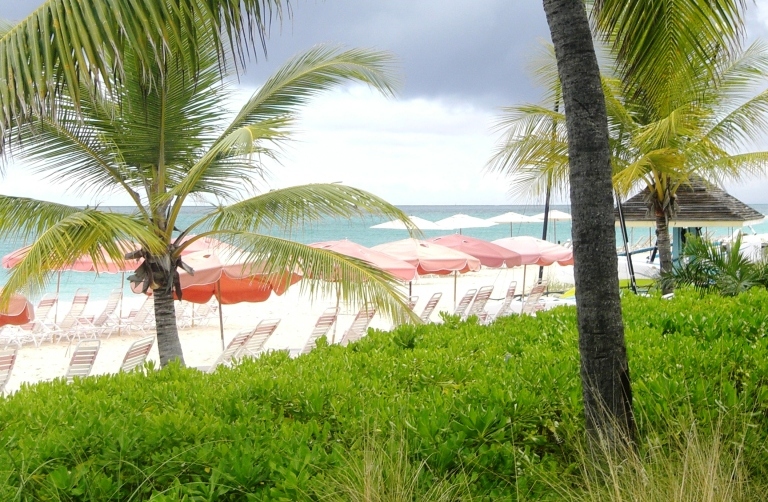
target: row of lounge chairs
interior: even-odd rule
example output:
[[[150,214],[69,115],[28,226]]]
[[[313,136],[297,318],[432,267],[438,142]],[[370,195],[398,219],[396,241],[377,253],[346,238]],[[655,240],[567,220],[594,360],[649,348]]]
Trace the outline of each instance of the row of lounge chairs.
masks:
[[[458,315],[465,319],[475,315],[481,322],[486,323],[497,318],[515,313],[530,315],[534,315],[536,311],[540,310],[544,307],[540,302],[541,298],[546,291],[547,281],[538,281],[520,304],[520,310],[515,312],[515,294],[517,286],[517,281],[511,281],[502,304],[495,315],[491,316],[485,309],[493,290],[493,286],[483,286],[479,290],[473,289],[468,290],[458,303],[454,311],[454,315]]]

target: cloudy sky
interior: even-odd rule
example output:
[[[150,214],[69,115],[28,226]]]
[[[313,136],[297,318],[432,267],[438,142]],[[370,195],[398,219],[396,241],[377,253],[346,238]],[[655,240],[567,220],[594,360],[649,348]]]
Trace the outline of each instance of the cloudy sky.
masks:
[[[244,98],[290,56],[321,42],[391,51],[397,57],[402,85],[396,99],[385,99],[362,87],[350,87],[322,96],[311,103],[303,114],[295,139],[285,150],[281,165],[273,166],[268,185],[274,188],[310,182],[341,182],[371,191],[396,204],[493,204],[538,203],[535,199],[510,199],[509,181],[484,172],[483,168],[499,138],[492,128],[500,106],[537,101],[539,94],[526,72],[529,57],[549,34],[540,0],[476,0],[472,2],[450,0],[294,0],[291,19],[271,25],[266,56],[250,62],[239,86]],[[88,201],[51,184],[31,178],[20,164],[11,165],[0,185],[0,193],[80,204],[90,203],[127,204],[128,200],[118,197]],[[726,187],[736,196],[750,203],[768,203],[768,180]],[[748,22],[749,37],[768,39],[768,5],[749,5]],[[0,17],[10,20],[22,19],[43,2],[0,0]]]

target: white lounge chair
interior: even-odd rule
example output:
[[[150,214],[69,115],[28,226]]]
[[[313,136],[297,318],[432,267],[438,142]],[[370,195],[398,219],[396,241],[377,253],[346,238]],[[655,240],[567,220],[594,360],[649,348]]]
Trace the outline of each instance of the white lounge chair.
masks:
[[[461,299],[456,307],[454,311],[454,315],[458,315],[463,317],[467,309],[477,293],[477,289],[469,289]]]
[[[244,357],[255,357],[264,351],[264,346],[269,338],[273,335],[281,319],[271,319],[269,320],[263,320],[252,330],[250,338],[248,340],[233,357],[237,358]]]
[[[306,354],[316,347],[317,338],[326,335],[337,319],[339,309],[336,307],[330,307],[325,310],[318,319],[309,338],[302,349],[301,354]]]
[[[15,327],[15,339],[13,343],[20,345],[29,341],[33,342],[36,346],[40,346],[45,339],[51,337],[52,330],[53,326],[46,324],[46,319],[56,304],[58,299],[58,295],[54,293],[50,293],[43,296],[35,308],[35,319],[28,323]],[[14,334],[9,329],[9,335]]]
[[[370,323],[376,312],[376,309],[372,306],[364,306],[358,313],[349,329],[344,333],[339,343],[343,346],[358,340],[364,336]]]
[[[57,342],[64,338],[70,341],[75,338],[80,339],[81,334],[85,333],[87,324],[84,321],[82,314],[86,307],[89,299],[89,290],[86,288],[80,288],[76,290],[70,309],[62,320],[54,325],[52,335],[57,337]]]
[[[98,316],[92,317],[82,317],[78,319],[82,332],[93,336],[97,336],[106,334],[108,339],[114,331],[119,330],[120,321],[116,314],[117,308],[122,299],[123,293],[121,288],[116,288],[111,291],[104,309]]]
[[[213,373],[218,366],[229,364],[234,356],[239,353],[245,344],[247,344],[253,333],[253,331],[244,331],[239,333],[232,339],[224,350],[211,366],[197,368],[208,373]]]
[[[137,367],[144,364],[154,344],[155,336],[151,335],[134,342],[129,348],[124,358],[119,371],[126,372],[131,371]]]
[[[126,318],[121,320],[121,326],[127,329],[130,334],[134,331],[139,331],[143,334],[147,334],[148,331],[154,330],[154,322],[153,318],[154,310],[154,303],[151,297],[147,297],[138,310],[132,310]]]
[[[14,347],[0,351],[0,394],[5,393],[5,388],[10,378],[18,353],[18,347]]]
[[[539,305],[540,307],[539,301],[546,290],[547,286],[547,281],[543,280],[538,282],[534,285],[523,303],[521,310],[521,314],[534,315],[537,310],[540,310]]]
[[[478,291],[470,308],[466,312],[464,316],[465,319],[473,315],[478,317],[481,322],[485,321],[487,314],[485,311],[485,307],[493,291],[494,287],[492,286],[483,286]]]
[[[512,281],[509,286],[506,293],[504,300],[502,304],[494,317],[494,319],[511,314],[512,312],[511,306],[514,300],[515,290],[516,292],[517,281]]]
[[[425,323],[430,322],[431,316],[437,305],[442,296],[442,293],[438,292],[434,293],[426,305],[420,316],[421,321]]]
[[[75,377],[79,377],[83,378],[89,376],[99,350],[101,344],[100,340],[95,340],[91,339],[78,342],[71,359],[66,374],[67,382],[72,382]]]

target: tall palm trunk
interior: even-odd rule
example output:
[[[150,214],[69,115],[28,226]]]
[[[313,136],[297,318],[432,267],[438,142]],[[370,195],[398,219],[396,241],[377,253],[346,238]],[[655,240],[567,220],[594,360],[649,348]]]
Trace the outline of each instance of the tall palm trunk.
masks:
[[[161,367],[164,367],[172,361],[177,360],[183,365],[185,364],[177,327],[173,294],[174,263],[169,255],[148,257],[152,273],[155,318],[158,347]]]
[[[671,244],[667,216],[662,210],[657,210],[655,214],[656,222],[656,228],[657,244],[659,256],[661,273],[664,274],[672,271],[672,259]],[[662,281],[662,294],[672,293],[674,289],[673,285],[666,283],[670,281]]]
[[[569,152],[571,206],[573,218],[572,236],[575,263],[574,272],[577,294],[577,310],[583,393],[587,430],[594,434],[601,433],[604,439],[616,443],[634,439],[635,426],[632,408],[632,399],[619,292],[612,191],[610,156],[605,101],[585,6],[583,0],[544,0],[544,6],[555,50],[565,110]]]

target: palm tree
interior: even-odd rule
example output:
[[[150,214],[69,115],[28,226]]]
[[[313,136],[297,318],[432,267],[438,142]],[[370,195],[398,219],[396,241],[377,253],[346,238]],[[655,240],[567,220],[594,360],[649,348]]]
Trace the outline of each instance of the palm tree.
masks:
[[[57,98],[65,88],[72,93],[75,109],[79,108],[81,83],[87,89],[98,81],[109,91],[128,75],[127,52],[135,59],[130,65],[142,81],[145,89],[150,89],[154,79],[162,78],[171,59],[181,57],[191,76],[202,68],[197,55],[209,43],[221,57],[231,48],[237,57],[231,62],[240,67],[248,55],[260,45],[266,50],[265,39],[271,21],[282,21],[284,1],[276,0],[141,0],[122,1],[101,0],[48,0],[28,17],[13,27],[0,25],[0,153],[9,141],[8,133],[14,125],[37,116],[57,117]]]
[[[613,221],[613,203],[611,183],[611,165],[606,107],[600,83],[600,75],[584,4],[581,0],[544,0],[544,6],[555,50],[565,112],[565,120],[568,136],[568,150],[574,258],[574,274],[577,291],[577,311],[582,384],[587,428],[592,433],[602,432],[607,440],[617,443],[633,439],[635,430],[628,362],[626,352],[618,282],[618,269]]]
[[[688,182],[693,174],[720,185],[724,179],[736,180],[763,172],[768,165],[768,152],[736,153],[758,138],[768,127],[768,90],[750,95],[768,76],[768,51],[763,43],[755,43],[744,51],[735,53],[720,52],[720,59],[699,66],[697,79],[691,79],[689,73],[693,68],[667,76],[674,94],[657,96],[657,101],[651,100],[649,95],[610,74],[601,77],[607,105],[612,158],[614,187],[624,196],[639,185],[649,188],[649,209],[655,216],[661,268],[666,274],[673,268],[668,223],[675,213],[675,194],[679,186]],[[505,131],[504,138],[488,167],[516,178],[518,191],[526,191],[538,187],[542,178],[551,177],[563,190],[567,183],[567,136],[564,128],[552,126],[565,120],[563,116],[546,105],[524,105],[506,108],[499,124]],[[549,95],[560,95],[559,81],[550,78],[545,81]],[[555,64],[553,56],[539,67],[538,74],[548,75]],[[611,64],[603,66],[610,72]]]
[[[78,191],[95,194],[124,191],[135,203],[135,212],[126,216],[94,208],[83,209],[9,196],[0,196],[0,234],[37,237],[28,255],[10,275],[4,293],[27,287],[39,290],[52,270],[86,252],[98,262],[102,248],[112,259],[123,259],[118,239],[139,242],[144,262],[132,279],[153,290],[161,365],[183,357],[176,327],[173,299],[182,296],[178,286],[178,268],[183,266],[181,252],[195,240],[212,236],[246,250],[252,262],[266,263],[264,273],[282,274],[297,268],[315,277],[334,277],[342,286],[343,299],[355,303],[372,303],[387,315],[402,320],[406,314],[404,299],[391,276],[362,262],[277,237],[300,225],[324,218],[374,214],[407,221],[406,214],[372,194],[339,184],[304,185],[257,194],[256,180],[266,172],[262,160],[276,157],[279,145],[288,139],[298,111],[314,95],[348,81],[362,82],[390,96],[394,80],[388,69],[392,58],[385,53],[317,47],[292,59],[267,80],[232,119],[225,109],[228,85],[220,81],[220,64],[214,43],[198,47],[195,77],[181,63],[152,68],[154,85],[147,90],[138,70],[139,59],[125,55],[125,78],[108,93],[81,83],[79,108],[65,95],[58,100],[58,119],[47,117],[14,128],[12,147],[41,173],[75,185]],[[194,197],[214,197],[221,203],[182,231],[175,231],[183,204]],[[332,284],[312,280],[301,286],[312,294],[331,292]]]

